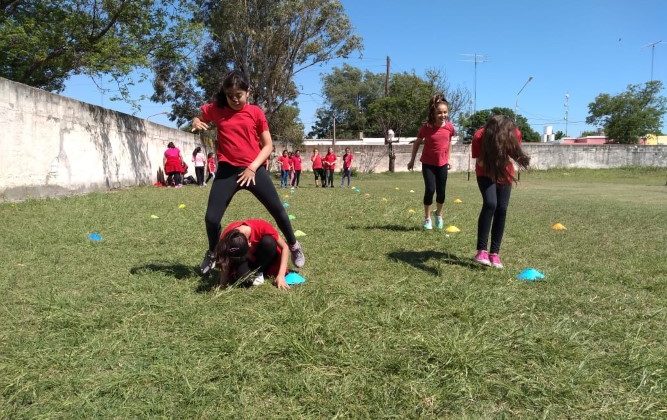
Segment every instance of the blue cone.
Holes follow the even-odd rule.
[[[545,278],[545,275],[536,269],[534,268],[526,268],[517,275],[517,279],[525,281],[532,281],[541,280]]]
[[[291,286],[291,285],[295,285],[302,284],[306,282],[306,279],[302,276],[296,272],[289,272],[285,277],[286,283]]]
[[[284,202],[283,203],[283,207],[285,208],[289,208],[290,205],[288,204],[290,203]]]
[[[88,239],[95,242],[98,242],[102,240],[102,235],[96,232],[93,232],[88,235]]]

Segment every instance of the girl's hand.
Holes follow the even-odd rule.
[[[410,161],[407,166],[407,169],[410,171],[412,171],[414,167],[414,160],[410,160]]]
[[[253,185],[255,185],[255,171],[248,167],[241,173],[238,176],[237,184],[238,184],[242,187]]]
[[[276,287],[280,290],[289,290],[290,286],[286,284],[285,276],[283,275],[279,275],[275,277]]]
[[[199,130],[207,130],[210,128],[208,124],[200,120],[199,118],[195,117],[192,122],[192,132]]]

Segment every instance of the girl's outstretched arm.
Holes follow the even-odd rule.
[[[276,278],[276,284],[277,288],[282,290],[286,290],[290,289],[286,282],[285,277],[287,270],[287,266],[290,255],[290,251],[289,247],[285,241],[282,237],[278,237],[277,243],[281,250],[280,264]]]
[[[202,115],[195,117],[194,117],[192,121],[192,132],[199,130],[207,130],[210,128],[208,123],[202,121],[201,116]]]
[[[408,170],[413,170],[415,158],[418,150],[423,141],[423,138],[418,138],[413,142],[413,147],[411,153],[411,158],[407,166]]]

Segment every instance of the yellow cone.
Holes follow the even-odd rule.
[[[150,217],[153,219],[157,219],[160,218],[156,215],[151,215]]]
[[[367,193],[363,195],[366,197],[370,197],[370,195],[371,194]]]
[[[567,229],[563,224],[559,223],[556,223],[550,227],[554,230],[567,230]]]
[[[416,192],[413,190],[408,191],[411,193],[412,193]]]
[[[186,205],[185,204],[181,204],[177,207],[180,209],[182,209],[186,208]]]
[[[461,199],[457,198],[454,201],[454,203],[459,204],[463,203],[463,201]]]
[[[453,225],[449,225],[445,230],[446,232],[451,233],[456,233],[460,232],[460,229],[457,227]]]
[[[417,212],[413,209],[408,209],[408,213],[414,213]]]
[[[301,237],[306,236],[306,232],[305,234],[304,232],[300,230],[296,230],[294,233],[295,236],[297,237]]]
[[[388,201],[388,199],[384,197],[383,196],[382,201],[384,201],[384,202]]]
[[[399,190],[399,187],[395,187],[395,190]]]

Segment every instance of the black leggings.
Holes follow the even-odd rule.
[[[317,169],[313,169],[315,180],[316,182],[319,178],[321,181],[322,186],[324,186],[325,180],[325,172],[323,168],[319,168]]]
[[[203,185],[204,179],[204,175],[205,169],[202,165],[202,167],[195,167],[196,178],[198,186],[199,185]]]
[[[274,263],[275,259],[278,255],[277,246],[277,242],[271,235],[264,235],[256,246],[254,253],[254,261],[246,260],[237,266],[234,271],[234,278],[230,280],[232,283],[249,275],[252,271],[257,270],[263,273]]]
[[[182,183],[182,176],[181,172],[169,172],[168,175],[166,182],[168,186],[171,185],[173,180],[174,185],[181,185]]]
[[[483,200],[483,206],[480,213],[478,221],[477,250],[486,250],[488,240],[489,232],[491,229],[491,242],[490,253],[499,253],[504,230],[511,189],[511,184],[498,184],[494,182],[488,177],[478,176],[477,181]]]
[[[325,172],[326,178],[325,182],[325,186],[328,186],[333,187],[333,181],[335,169],[326,169]]]
[[[424,164],[422,164],[422,172],[425,185],[425,189],[423,201],[424,205],[433,205],[433,194],[436,193],[436,202],[442,205],[445,201],[445,192],[448,173],[448,165],[439,166]]]
[[[215,174],[211,172],[209,172],[208,177],[206,179],[205,183],[208,183],[209,182],[211,178],[213,178]]]
[[[294,176],[291,183],[291,186],[299,186],[301,171],[302,170],[295,170],[294,172]]]
[[[222,218],[233,196],[241,189],[247,189],[260,201],[273,217],[286,239],[288,244],[292,245],[297,242],[288,215],[264,166],[258,168],[255,175],[255,184],[241,188],[237,182],[239,174],[244,171],[246,167],[236,167],[220,162],[211,188],[205,217],[205,221],[209,245],[209,251],[213,252],[219,240]]]

